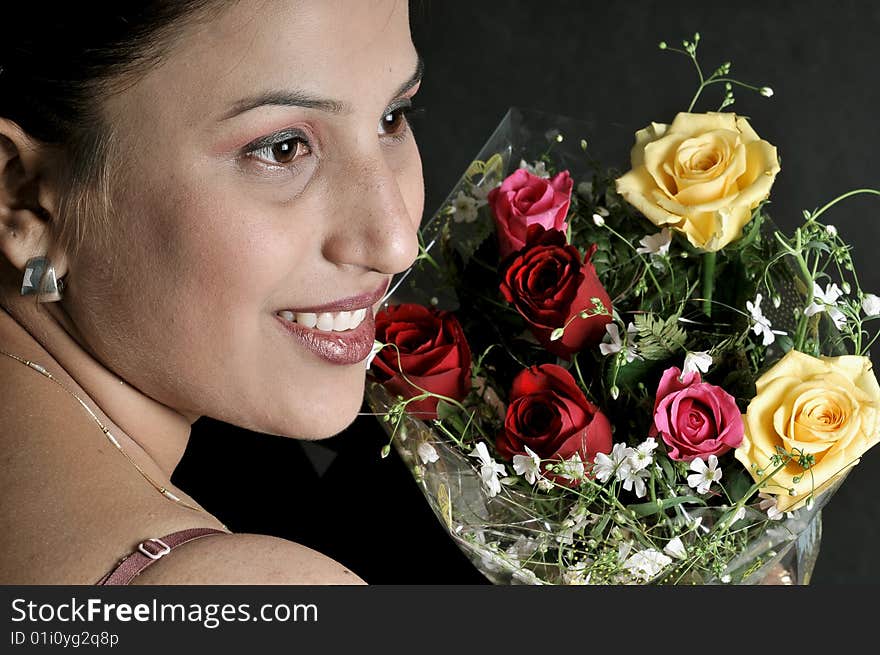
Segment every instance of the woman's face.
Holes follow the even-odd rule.
[[[239,2],[211,22],[191,26],[163,62],[138,83],[106,102],[106,113],[118,135],[119,173],[113,192],[114,211],[109,250],[87,245],[71,265],[65,305],[90,350],[123,379],[158,401],[189,415],[206,415],[260,432],[308,438],[328,437],[348,426],[361,406],[367,357],[374,338],[373,313],[393,274],[407,269],[417,254],[417,230],[423,211],[424,194],[420,156],[404,115],[418,83],[418,57],[410,37],[407,0],[310,0],[299,2]]]

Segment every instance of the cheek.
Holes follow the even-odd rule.
[[[310,221],[296,221],[297,212],[258,202],[252,194],[247,194],[228,184],[182,185],[155,196],[151,204],[144,207],[144,229],[136,237],[143,245],[144,255],[153,259],[158,285],[173,296],[184,297],[193,310],[213,311],[262,300],[261,294],[266,293],[290,270],[290,262],[304,259],[302,247],[310,241],[309,228],[298,230],[296,239],[290,238],[291,232],[284,227],[297,222],[309,226]]]

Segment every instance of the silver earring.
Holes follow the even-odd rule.
[[[37,302],[53,302],[61,300],[64,285],[63,281],[57,278],[55,269],[47,257],[39,256],[27,260],[20,295],[30,295],[37,294]]]

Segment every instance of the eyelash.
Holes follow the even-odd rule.
[[[296,170],[298,161],[303,157],[297,155],[301,146],[304,146],[310,155],[312,151],[312,147],[307,135],[300,130],[291,130],[282,131],[258,140],[245,147],[244,153],[247,157],[259,160],[272,167],[285,167]],[[403,119],[403,127],[395,132],[389,133],[389,137],[393,142],[398,143],[405,141],[412,130],[412,117],[421,113],[423,109],[414,107],[411,102],[393,107],[383,114],[380,123],[388,117],[397,114]],[[270,160],[275,156],[272,151],[275,147],[289,141],[294,142],[294,159],[289,162],[274,162]]]

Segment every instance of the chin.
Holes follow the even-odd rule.
[[[310,410],[306,416],[287,416],[284,428],[276,432],[276,434],[307,440],[320,440],[335,436],[350,426],[355,420],[363,405],[365,375],[359,371],[358,382],[348,381],[339,385],[331,385],[327,388],[322,388],[320,393],[306,403]],[[357,365],[362,369],[364,364]]]

